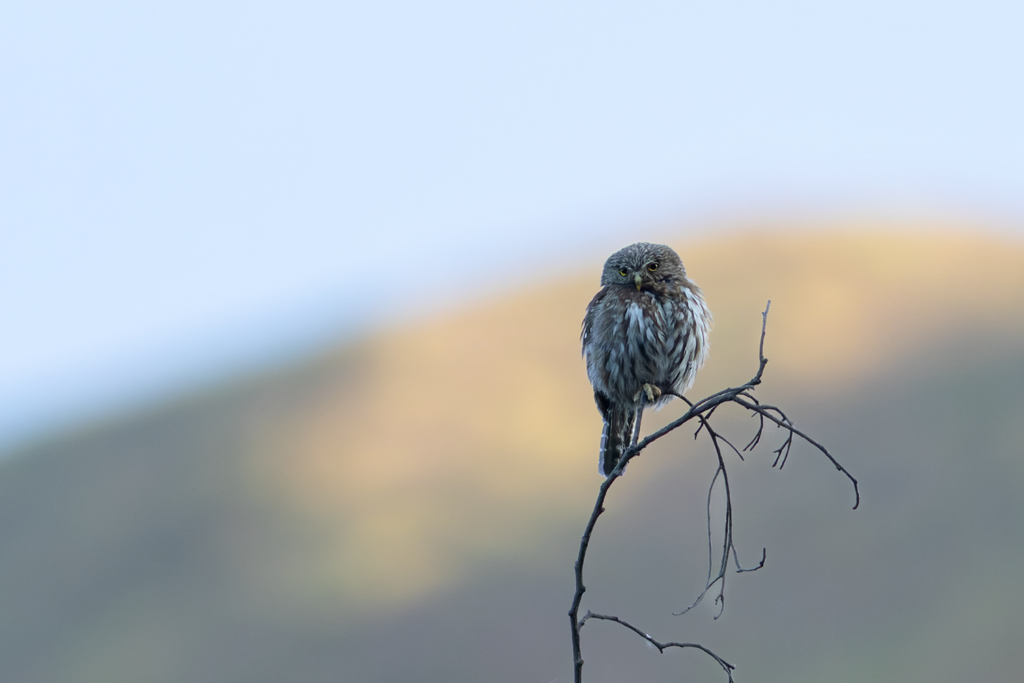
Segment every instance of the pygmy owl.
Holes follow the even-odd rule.
[[[602,476],[609,475],[630,443],[637,412],[643,395],[643,406],[660,406],[672,399],[668,392],[682,394],[689,389],[708,352],[708,333],[712,318],[700,289],[687,278],[684,266],[674,250],[664,245],[637,243],[615,252],[605,263],[601,278],[602,287],[587,307],[581,338],[589,378],[594,390],[595,400],[604,421],[600,450],[599,470]]]

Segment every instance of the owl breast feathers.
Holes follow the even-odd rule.
[[[595,400],[604,420],[599,467],[602,476],[609,475],[630,443],[637,410],[641,404],[641,395],[655,398],[653,405],[659,406],[672,399],[669,393],[682,394],[689,389],[708,352],[708,334],[712,318],[699,288],[687,278],[684,266],[675,251],[664,245],[637,243],[616,252],[605,263],[601,279],[602,288],[587,307],[581,338],[589,378],[594,390]]]

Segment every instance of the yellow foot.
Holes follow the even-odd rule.
[[[653,402],[663,394],[659,387],[651,384],[645,383],[642,388],[642,390],[646,395],[649,403],[655,403]]]

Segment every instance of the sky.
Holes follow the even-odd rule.
[[[120,410],[135,408],[270,363],[282,362],[371,325],[402,320],[496,290],[600,261],[648,225],[706,225],[710,217],[846,211],[975,215],[1024,237],[1024,40],[1024,4],[1012,2],[559,2],[221,2],[40,2],[0,4],[0,450]]]

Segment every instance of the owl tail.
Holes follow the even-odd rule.
[[[604,414],[604,424],[601,442],[599,465],[599,471],[601,475],[607,477],[618,463],[624,451],[630,444],[635,420],[635,411],[626,409],[609,408]]]

